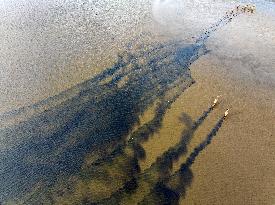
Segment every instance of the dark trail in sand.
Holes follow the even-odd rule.
[[[165,44],[149,44],[149,51],[127,51],[118,56],[118,60],[112,67],[105,70],[100,74],[79,86],[80,90],[79,94],[57,106],[15,126],[6,128],[0,130],[1,142],[7,145],[7,149],[1,151],[0,160],[1,164],[0,171],[1,182],[0,189],[0,200],[3,201],[21,196],[37,183],[41,181],[49,186],[53,185],[60,176],[70,176],[78,173],[87,153],[92,152],[94,147],[112,142],[123,145],[127,135],[138,121],[138,116],[144,112],[156,99],[161,99],[175,82],[182,80],[184,90],[193,83],[188,67],[201,56],[207,53],[204,43],[212,31],[204,34],[194,44],[186,45],[181,42],[169,42]],[[147,128],[151,131],[140,135],[144,140],[161,126],[162,117],[169,105],[164,103],[159,108],[154,121]],[[230,17],[224,19],[222,24],[218,24],[217,27],[224,25],[230,21]],[[142,157],[142,153],[138,157]]]

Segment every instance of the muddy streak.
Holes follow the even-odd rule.
[[[217,133],[221,127],[223,123],[225,118],[223,117],[218,120],[218,121],[214,127],[204,140],[194,149],[184,163],[182,164],[180,169],[173,174],[164,178],[164,179],[158,181],[153,187],[150,193],[146,196],[144,198],[139,204],[143,205],[148,204],[156,204],[154,205],[161,204],[179,204],[180,197],[184,197],[186,190],[192,182],[193,175],[191,169],[190,169],[192,165],[201,152],[212,142],[212,140]]]
[[[3,144],[6,144],[9,149],[4,150],[1,156],[1,161],[4,165],[0,171],[3,182],[0,187],[1,195],[1,200],[14,197],[19,195],[41,181],[50,186],[55,183],[59,176],[65,178],[79,172],[86,154],[92,150],[93,146],[97,146],[113,140],[124,143],[124,139],[138,120],[138,116],[150,105],[167,91],[168,87],[174,82],[183,76],[190,79],[189,67],[192,63],[207,52],[204,42],[199,41],[192,45],[184,46],[180,43],[174,43],[160,44],[151,49],[148,56],[144,55],[144,51],[137,54],[126,52],[119,56],[117,63],[111,68],[99,75],[90,82],[83,84],[83,88],[76,97],[65,102],[56,108],[50,110],[15,127],[1,130]],[[117,85],[126,75],[128,80],[122,87]],[[108,76],[112,77],[110,81],[105,78]],[[123,176],[121,181],[125,180],[125,176]],[[14,139],[13,143],[8,139]],[[204,40],[208,38],[207,35]]]
[[[184,47],[180,44],[176,45],[172,42],[163,45],[159,44],[148,51],[151,53],[146,56],[143,49],[142,54],[129,53],[125,52],[119,56],[118,61],[115,65],[94,78],[91,82],[84,83],[82,91],[77,96],[67,101],[58,107],[24,123],[21,124],[13,129],[7,129],[1,130],[4,135],[4,140],[11,139],[13,135],[20,139],[14,144],[10,143],[13,149],[5,150],[1,156],[1,160],[5,166],[0,173],[4,180],[1,189],[3,199],[23,190],[41,180],[52,185],[59,175],[69,175],[76,174],[82,165],[84,157],[95,146],[113,141],[123,141],[124,138],[138,120],[138,116],[150,105],[157,99],[163,95],[175,81],[182,78],[187,80],[187,85],[191,82],[188,67],[194,60],[199,57],[199,51],[200,47]],[[128,76],[128,80],[121,88],[116,85],[124,76]],[[108,76],[112,76],[112,80],[104,84],[100,83]],[[52,124],[55,129],[42,131],[44,126],[50,126]],[[25,173],[29,173],[26,177]],[[10,177],[11,173],[14,177]]]
[[[103,204],[108,204],[113,203],[117,204],[122,202],[126,204],[125,200],[129,202],[130,198],[131,200],[136,202],[140,196],[136,198],[136,193],[140,191],[143,196],[149,193],[151,188],[150,187],[154,186],[159,181],[164,179],[171,174],[172,168],[172,164],[181,156],[187,153],[187,148],[188,144],[192,138],[197,128],[199,127],[214,108],[211,106],[193,123],[191,118],[187,114],[183,113],[181,119],[181,120],[187,127],[187,129],[183,131],[181,140],[179,143],[172,147],[156,160],[156,162],[152,164],[150,168],[147,169],[136,177],[127,182],[123,187],[116,192],[112,194],[112,196],[96,203]],[[135,186],[130,188],[129,189],[128,184],[135,182]]]
[[[84,178],[78,178],[81,180],[87,181],[90,187],[96,187],[99,182],[102,186],[101,188],[109,190],[101,193],[97,190],[94,190],[91,195],[86,197],[86,201],[92,202],[96,202],[103,198],[105,198],[113,192],[117,191],[120,187],[128,193],[131,193],[131,190],[134,191],[137,185],[136,177],[137,177],[139,172],[139,168],[137,163],[138,159],[144,158],[146,153],[144,151],[140,143],[145,141],[156,131],[161,128],[163,118],[167,110],[170,106],[182,93],[190,82],[183,79],[178,82],[170,87],[169,96],[163,96],[162,99],[156,109],[154,118],[149,122],[142,126],[129,137],[131,138],[126,144],[118,146],[118,148],[112,154],[105,157],[93,163],[89,166],[85,167],[86,172],[82,171]],[[70,202],[75,201],[75,194],[70,193],[69,196],[65,194],[61,198],[72,198]],[[113,172],[116,177],[110,176],[105,173]],[[57,204],[63,203],[59,199]],[[96,184],[92,181],[96,178]],[[120,159],[124,159],[122,163],[117,163],[122,161]],[[171,97],[170,94],[172,91],[173,95]],[[111,178],[112,184],[109,184]],[[117,177],[119,175],[124,177]],[[101,173],[99,175],[96,173]]]
[[[134,146],[139,150],[138,155],[139,156],[142,158],[144,158],[146,154],[140,145],[136,145],[138,146]],[[127,185],[125,186],[121,189],[119,191],[121,195],[121,191],[122,193],[124,189],[126,193],[127,191]],[[148,131],[149,129],[149,133],[146,133],[144,134],[145,138],[146,140],[147,138],[152,132],[151,130],[151,133],[149,128]],[[120,197],[115,196],[115,197],[110,200],[120,201],[119,197],[120,199]],[[136,181],[134,180],[135,182],[135,186],[133,187],[137,187]],[[109,203],[105,201],[105,202],[102,203]],[[204,118],[203,115],[202,118]],[[134,137],[133,139],[135,139]],[[206,112],[207,114],[207,111]],[[150,129],[150,126],[149,127]]]

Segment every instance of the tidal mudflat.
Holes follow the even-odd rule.
[[[274,131],[274,87],[274,30],[270,29],[263,33],[259,31],[259,27],[269,29],[275,25],[268,13],[251,12],[251,7],[244,6],[234,7],[203,30],[187,40],[179,37],[180,31],[174,36],[170,34],[157,35],[151,31],[141,32],[119,48],[119,54],[106,67],[101,66],[98,72],[88,79],[50,98],[27,106],[4,113],[1,117],[0,142],[1,153],[0,178],[0,200],[5,204],[271,204],[275,203],[274,152],[275,148]],[[217,105],[213,106],[213,99],[220,95]],[[229,115],[224,117],[225,109],[229,109]]]

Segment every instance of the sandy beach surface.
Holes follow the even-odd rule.
[[[203,19],[203,10],[192,9],[183,15],[178,6],[179,1],[171,5],[169,1],[147,1],[143,0],[138,9],[132,9],[125,18],[121,18],[129,6],[133,8],[134,1],[121,7],[115,2],[98,4],[105,9],[97,11],[103,17],[94,17],[97,21],[94,26],[100,25],[100,31],[93,33],[102,41],[98,42],[83,32],[76,33],[80,40],[74,46],[50,32],[45,35],[55,41],[49,41],[38,35],[34,42],[41,42],[41,38],[47,42],[47,50],[43,50],[45,45],[38,44],[46,54],[44,58],[34,60],[21,54],[17,56],[23,63],[14,74],[10,74],[15,68],[11,67],[3,72],[5,89],[2,96],[0,140],[1,158],[0,174],[2,181],[0,199],[11,204],[38,204],[42,202],[46,204],[162,204],[251,205],[275,205],[275,28],[274,3],[251,2],[260,6],[256,13],[237,16],[227,24],[222,24],[203,41],[197,38],[203,29],[215,22],[230,8],[235,7],[236,3],[226,3],[222,1],[209,8],[209,19]],[[36,60],[45,67],[43,71],[36,67],[37,78],[31,69],[25,74],[26,67],[30,62],[35,64]],[[69,22],[60,32],[64,38],[75,39]],[[62,56],[52,56],[51,47],[58,45],[67,52]],[[183,21],[193,12],[202,15],[196,20]],[[134,40],[126,45],[133,33],[143,33],[138,40]],[[59,6],[51,3],[43,6],[56,9],[53,13],[61,11]],[[59,21],[45,26],[50,30],[55,31],[54,24],[59,25]],[[68,9],[73,15],[77,6],[68,4]],[[53,64],[60,68],[53,71],[46,68]],[[212,104],[217,95],[219,100],[217,105],[211,109]],[[79,31],[79,24],[83,19],[78,17],[75,29]],[[79,13],[83,8],[90,9],[89,4],[81,4]],[[227,108],[230,114],[224,119],[222,118]],[[12,59],[11,51],[6,48],[7,56]],[[89,32],[92,27],[86,26],[83,30]],[[65,63],[67,58],[71,60],[68,67]],[[31,53],[36,50],[31,47],[27,51]],[[163,4],[158,8],[154,2]],[[132,25],[131,13],[135,17]],[[111,21],[110,14],[116,17]],[[20,88],[16,85],[23,81]],[[123,26],[115,23],[119,20]],[[108,27],[115,27],[112,32]],[[33,40],[27,39],[26,44]],[[203,143],[207,138],[209,143]],[[28,106],[17,110],[24,105]]]

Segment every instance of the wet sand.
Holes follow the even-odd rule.
[[[143,144],[147,154],[145,160],[141,162],[142,171],[148,169],[155,160],[171,146],[176,144],[180,140],[182,131],[186,128],[180,120],[181,114],[185,113],[195,120],[209,107],[217,95],[222,95],[220,102],[196,131],[188,147],[188,153],[179,159],[173,166],[175,172],[195,147],[203,140],[227,108],[231,109],[228,117],[212,143],[201,153],[192,166],[193,180],[184,197],[181,197],[181,204],[275,204],[275,137],[275,92],[275,84],[274,80],[275,74],[274,66],[275,60],[272,56],[274,52],[274,42],[272,24],[263,14],[257,14],[253,17],[243,17],[239,19],[215,34],[209,41],[208,48],[212,51],[198,60],[190,67],[192,76],[196,82],[180,96],[167,112],[164,119],[162,128],[148,141]],[[263,22],[265,30],[269,30],[269,34],[260,32],[259,29]]]
[[[187,113],[194,120],[200,116],[202,112],[207,109],[212,102],[216,95],[223,95],[220,99],[220,103],[215,109],[207,118],[195,133],[188,147],[189,152],[174,165],[174,170],[178,169],[180,164],[184,162],[189,153],[204,139],[218,119],[228,107],[230,110],[229,115],[213,142],[201,154],[197,159],[192,167],[194,177],[190,188],[188,189],[185,197],[181,199],[181,204],[273,204],[275,201],[275,179],[274,175],[275,167],[275,137],[274,122],[275,116],[273,103],[275,98],[272,86],[260,85],[252,78],[253,73],[249,73],[250,80],[242,81],[236,79],[232,73],[232,68],[226,66],[215,56],[210,54],[201,58],[191,66],[192,75],[196,83],[184,92],[172,106],[165,116],[162,129],[143,145],[147,154],[146,160],[141,163],[142,170],[148,168],[155,159],[172,145],[179,141],[184,127],[179,119],[182,112]],[[240,65],[239,69],[246,69],[245,65]],[[232,61],[232,65],[237,62]],[[270,70],[274,75],[274,70]]]
[[[33,145],[30,140],[30,148],[42,146],[38,153],[47,153],[42,156],[36,156],[35,150],[22,157],[23,165],[41,163],[49,166],[53,164],[62,168],[77,162],[78,173],[70,173],[69,177],[61,175],[55,185],[48,190],[38,182],[23,202],[36,205],[39,200],[49,204],[76,204],[94,202],[101,204],[118,204],[111,200],[118,200],[120,204],[136,204],[140,202],[146,203],[146,199],[155,200],[150,193],[157,182],[166,180],[160,173],[159,166],[153,163],[166,151],[180,142],[185,130],[208,109],[217,95],[222,95],[218,104],[194,131],[186,145],[186,153],[180,154],[180,158],[172,164],[173,168],[172,172],[176,173],[196,147],[206,138],[226,109],[230,109],[229,114],[211,143],[200,152],[191,167],[190,182],[180,194],[180,204],[275,204],[275,146],[274,133],[275,106],[274,81],[275,77],[272,38],[267,41],[268,35],[262,39],[256,38],[253,32],[258,24],[252,25],[264,19],[259,15],[255,18],[242,17],[226,26],[209,38],[206,48],[211,50],[205,55],[192,51],[192,55],[197,60],[188,57],[190,50],[197,48],[185,46],[182,53],[157,46],[150,48],[157,53],[152,55],[149,45],[148,60],[143,57],[127,55],[113,67],[119,71],[112,73],[105,72],[106,78],[89,82],[68,92],[67,95],[79,93],[79,97],[66,101],[62,98],[57,98],[56,104],[62,108],[56,110],[56,116],[64,116],[64,111],[69,122],[60,121],[60,131],[49,137],[46,127],[36,132],[45,132],[45,139],[51,138],[48,143],[42,139]],[[141,145],[140,151],[144,151],[144,156],[138,157],[129,143],[115,154],[107,157],[97,163],[98,156],[88,145],[92,142],[89,136],[120,136],[123,141],[127,132],[127,140],[133,136],[137,137],[136,143]],[[176,177],[170,176],[170,185],[181,183]],[[186,66],[187,71],[190,65],[191,76],[180,69]],[[124,185],[134,179],[138,184],[130,184],[130,188]],[[110,149],[121,143],[119,138]],[[266,21],[266,27],[273,25],[272,21]],[[140,74],[134,70],[139,68],[144,68]],[[144,133],[149,135],[148,139],[142,140]],[[130,64],[137,59],[137,67]],[[137,103],[138,112],[132,113]],[[46,150],[47,146],[52,147],[51,153]],[[183,58],[182,65],[175,61]],[[59,125],[52,121],[53,129]],[[159,70],[151,70],[159,66],[159,61],[161,66]],[[172,56],[166,58],[166,51]],[[112,152],[106,149],[106,155]],[[67,156],[72,156],[72,160],[68,160]],[[266,32],[272,35],[273,30]],[[196,83],[191,85],[192,78]],[[62,106],[69,109],[63,111]],[[72,125],[68,125],[72,117]],[[54,140],[55,135],[60,142]],[[127,78],[132,75],[132,81]],[[42,115],[40,120],[44,123]],[[143,113],[143,108],[148,111]],[[148,126],[142,126],[149,122]]]
[[[187,192],[186,199],[182,200],[182,204],[273,204],[275,201],[275,179],[274,175],[275,167],[275,137],[274,122],[275,116],[273,104],[275,98],[274,89],[266,87],[262,88],[257,83],[231,80],[229,82],[226,77],[230,71],[230,67],[226,72],[222,65],[216,62],[211,55],[206,58],[199,60],[192,68],[195,79],[197,79],[197,84],[194,88],[195,93],[201,93],[202,97],[206,96],[210,97],[214,92],[223,95],[219,110],[223,111],[228,107],[231,109],[230,114],[223,126],[214,142],[198,159],[192,168],[194,175],[194,180],[189,191]],[[194,97],[191,93],[190,98]],[[204,133],[197,133],[201,135]],[[198,87],[204,88],[203,90]]]

